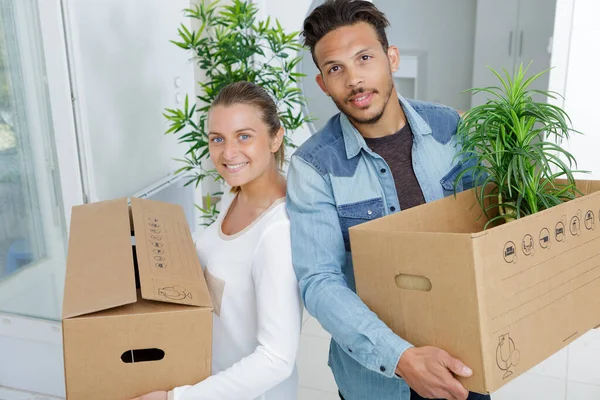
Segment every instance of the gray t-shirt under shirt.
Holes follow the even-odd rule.
[[[393,176],[398,197],[401,209],[404,210],[425,203],[423,194],[413,169],[412,156],[413,134],[409,124],[407,123],[396,133],[391,135],[378,138],[365,138],[366,144],[371,150],[379,155],[385,160],[389,167]]]

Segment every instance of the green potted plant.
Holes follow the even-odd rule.
[[[489,95],[486,103],[472,108],[463,117],[457,130],[458,143],[461,147],[458,155],[466,166],[454,182],[455,191],[465,174],[470,174],[474,181],[477,200],[488,221],[485,227],[511,221],[557,205],[574,198],[579,194],[573,174],[576,161],[572,154],[560,146],[561,142],[568,139],[573,130],[569,116],[558,106],[533,100],[536,94],[555,98],[556,93],[530,89],[531,84],[548,70],[526,78],[527,69],[520,65],[512,77],[504,69],[504,77],[490,67],[498,79],[499,86],[469,89],[470,92],[484,92]]]
[[[297,38],[298,32],[286,33],[278,20],[273,25],[270,18],[265,21],[257,21],[257,6],[248,1],[234,0],[231,4],[220,6],[217,1],[209,5],[204,2],[184,11],[187,17],[198,21],[199,29],[191,30],[182,24],[178,31],[179,40],[171,42],[194,55],[193,59],[206,78],[200,84],[199,106],[191,105],[186,97],[183,109],[167,109],[164,115],[170,124],[167,134],[177,134],[179,142],[187,144],[189,148],[181,161],[184,165],[176,172],[189,174],[187,184],[199,185],[204,178],[222,181],[208,161],[208,137],[206,128],[207,116],[210,105],[220,90],[228,84],[238,81],[250,81],[262,86],[272,95],[280,111],[280,119],[285,130],[284,143],[287,148],[295,147],[290,137],[293,132],[310,119],[301,111],[306,102],[297,83],[305,75],[295,71],[301,59],[299,51],[302,47]],[[216,219],[218,212],[214,200],[223,193],[215,192],[207,195],[204,206],[197,206],[203,214],[206,226]]]

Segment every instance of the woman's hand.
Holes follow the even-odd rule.
[[[168,400],[168,393],[165,391],[155,391],[130,400]]]

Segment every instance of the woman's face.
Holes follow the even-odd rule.
[[[208,119],[209,141],[209,148],[210,156],[218,172],[230,186],[243,186],[253,181],[261,176],[272,167],[275,161],[274,154],[282,143],[279,134],[272,138],[265,123],[263,122],[260,110],[254,106],[245,104],[219,105],[211,108]]]

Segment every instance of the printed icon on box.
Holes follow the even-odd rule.
[[[149,217],[148,220],[149,221],[153,223],[157,223],[159,222],[158,218],[153,217]]]
[[[560,222],[556,224],[555,229],[555,238],[557,242],[564,242],[565,238],[565,226],[563,222]]]
[[[584,218],[584,224],[587,230],[591,230],[595,229],[595,224],[594,213],[590,210],[588,210]]]
[[[160,249],[153,249],[153,252],[156,254],[164,254],[164,250]]]
[[[158,262],[160,263],[155,263],[155,266],[159,268],[163,269],[167,267],[167,264],[162,262]]]
[[[527,256],[532,255],[534,252],[534,242],[533,237],[529,234],[528,234],[523,238],[522,245],[522,249],[523,253]]]
[[[163,246],[162,243],[156,242],[151,242],[151,245],[154,247],[159,248]]]
[[[516,262],[516,247],[514,243],[515,242],[510,241],[505,244],[503,251],[503,255],[504,259],[507,263],[511,263]]]
[[[150,229],[151,232],[155,234],[159,234],[162,232],[158,229]]]
[[[499,336],[499,343],[497,347],[496,355],[496,359],[498,367],[504,372],[503,379],[505,379],[513,375],[511,368],[517,366],[520,360],[520,351],[516,347],[514,342],[509,333],[507,333]]]
[[[165,258],[160,256],[154,256],[154,259],[157,261],[165,261]]]
[[[162,240],[162,236],[158,235],[151,235],[150,238],[154,240],[158,241]]]
[[[177,285],[175,286],[164,287],[158,289],[158,294],[172,300],[183,300],[187,298],[192,299],[192,294],[185,288],[181,286]]]
[[[574,216],[571,220],[569,226],[570,231],[571,235],[576,236],[580,235],[581,231],[580,223],[580,219],[578,216]]]
[[[547,228],[543,228],[540,232],[539,239],[540,247],[544,249],[546,249],[550,247],[550,233],[548,229]]]
[[[160,225],[156,223],[149,223],[149,226],[152,228],[160,228]]]

